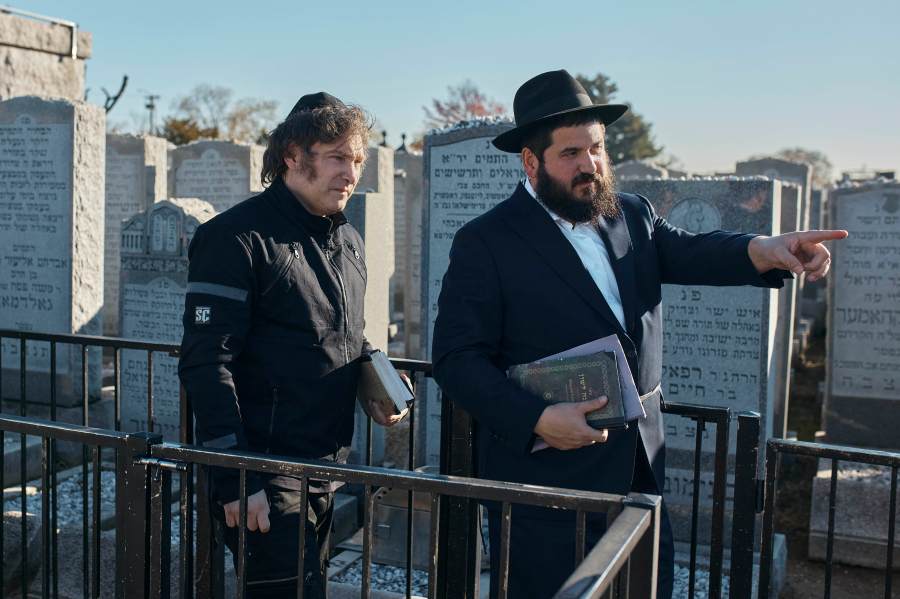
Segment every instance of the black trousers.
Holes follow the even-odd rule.
[[[270,531],[265,533],[247,531],[246,565],[247,599],[285,599],[297,597],[297,565],[299,553],[299,526],[301,517],[306,517],[304,568],[304,597],[311,599],[325,599],[326,593],[329,544],[333,513],[333,493],[309,493],[308,506],[300,506],[300,491],[278,487],[269,482],[265,488],[270,507]],[[238,528],[225,527],[225,541],[237,565]],[[224,511],[219,507],[213,513],[224,521]]]
[[[511,515],[508,585],[507,597],[514,599],[551,599],[575,568],[575,518],[572,512],[561,515],[558,510],[540,510],[530,507],[513,505]],[[661,512],[657,599],[672,599],[674,579],[674,537],[667,510],[664,503]],[[487,512],[489,529],[491,578],[490,598],[498,597],[500,553],[500,513],[495,506],[488,506]],[[637,460],[631,491],[658,494],[657,486],[646,460]],[[597,543],[606,530],[605,514],[586,514],[586,551]]]

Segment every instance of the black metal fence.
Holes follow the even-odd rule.
[[[169,597],[171,588],[171,505],[173,472],[181,478],[180,493],[181,521],[179,529],[178,597],[213,596],[194,582],[191,554],[186,551],[194,542],[190,511],[191,480],[198,466],[236,468],[240,473],[240,516],[236,574],[238,595],[243,598],[246,585],[245,564],[247,507],[246,478],[248,471],[294,476],[302,480],[301,504],[305,503],[310,479],[362,484],[365,489],[362,595],[370,597],[374,498],[376,487],[388,487],[431,495],[429,598],[444,597],[437,569],[439,558],[449,550],[441,542],[439,508],[450,497],[500,502],[504,516],[500,556],[500,597],[505,599],[509,560],[509,535],[512,504],[548,506],[577,512],[575,538],[580,541],[578,556],[585,556],[585,513],[605,512],[611,521],[610,532],[629,537],[628,545],[611,554],[609,542],[597,546],[580,565],[575,582],[561,590],[560,597],[595,597],[604,590],[625,581],[624,596],[647,597],[655,586],[658,543],[660,498],[647,496],[626,497],[599,493],[537,487],[467,478],[282,458],[235,451],[212,450],[178,443],[165,443],[159,434],[105,430],[32,418],[0,416],[0,431],[42,438],[43,482],[50,485],[49,445],[51,440],[79,443],[91,448],[96,469],[103,448],[116,454],[116,597]],[[96,493],[93,501],[92,546],[83,554],[91,559],[90,567],[86,565],[84,597],[99,597],[101,589],[100,562],[100,501]],[[41,597],[58,595],[50,565],[53,547],[48,493],[42,493],[42,556]],[[298,564],[303,565],[304,521],[301,517]],[[302,577],[297,592],[303,597]],[[23,579],[21,589],[28,589],[28,580]],[[624,567],[627,577],[619,575]]]
[[[730,583],[732,596],[749,596],[753,581],[753,551],[756,534],[755,520],[762,498],[756,472],[760,417],[754,413],[733,414],[726,408],[667,403],[664,412],[695,420],[694,486],[692,503],[689,596],[694,596],[697,559],[701,456],[706,427],[715,425],[714,470],[709,566],[710,573],[709,598],[720,598],[722,587],[729,433],[731,418],[737,419]],[[147,423],[156,422],[153,382],[154,355],[178,356],[178,345],[79,335],[58,335],[0,330],[0,341],[17,343],[19,356],[16,365],[0,365],[0,380],[17,369],[19,378],[19,416],[28,417],[33,394],[28,391],[28,343],[45,344],[49,358],[50,384],[45,402],[50,420],[56,420],[56,348],[63,343],[76,347],[81,353],[81,426],[91,425],[88,387],[89,347],[104,348],[107,363],[112,365],[113,429],[121,431],[121,351],[130,349],[146,352],[147,384],[146,395]],[[193,418],[188,399],[182,391],[179,398],[181,423],[179,433],[180,450],[197,461],[179,461],[181,526],[187,542],[179,553],[180,580],[192,583],[198,596],[210,596],[222,589],[222,556],[216,543],[205,497],[202,454],[190,454],[188,448],[193,440]],[[438,596],[474,598],[480,569],[480,516],[477,497],[447,492],[435,512],[443,550],[436,554],[436,579],[441,586]],[[99,577],[100,472],[103,453],[109,445],[87,443],[81,453],[82,479],[88,481],[89,465],[93,468],[93,509],[89,500],[87,484],[82,487],[82,552],[93,560],[83,568],[84,596],[99,596],[90,579]],[[468,477],[474,474],[474,426],[467,414],[442,398],[441,474]],[[48,435],[42,457],[47,480],[40,501],[48,504],[41,517],[49,519],[49,544],[41,575],[49,577],[49,590],[55,597],[58,577],[57,523],[56,437]],[[145,458],[165,461],[146,465],[159,474],[144,481],[158,503],[166,500],[166,477],[172,478],[164,457],[151,452]],[[413,526],[413,488],[407,488],[408,508],[406,534],[407,596],[411,595]],[[396,368],[411,372],[415,384],[431,374],[429,363],[407,360],[392,360]],[[410,411],[408,471],[414,470],[416,448],[416,409]],[[27,512],[25,434],[20,432],[22,452],[20,467],[22,513]],[[372,466],[372,420],[366,424],[365,465]],[[169,446],[148,433],[146,443],[152,443],[158,453]],[[19,568],[20,582],[25,584],[28,570],[25,558]],[[117,488],[117,492],[138,489],[138,477],[129,486]],[[24,517],[19,534],[23,540],[28,536]],[[397,470],[389,470],[392,476],[414,476]],[[0,525],[0,552],[5,531]],[[3,471],[0,467],[0,487],[4,487]],[[0,590],[6,584],[0,571]]]
[[[771,586],[773,571],[774,537],[775,533],[775,513],[777,506],[776,483],[781,459],[784,454],[831,460],[831,471],[828,504],[828,520],[826,541],[825,572],[822,597],[829,599],[832,593],[833,555],[835,540],[835,521],[839,465],[841,461],[863,463],[868,465],[890,467],[891,474],[888,504],[887,531],[884,574],[884,598],[892,598],[893,557],[896,527],[897,493],[897,477],[900,464],[900,453],[808,442],[774,439],[767,442],[766,451],[765,497],[760,562],[759,599],[767,599],[772,593]]]

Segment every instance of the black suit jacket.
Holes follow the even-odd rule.
[[[608,442],[565,452],[550,448],[531,454],[534,427],[546,404],[539,398],[524,391],[507,379],[505,372],[509,366],[532,361],[614,333],[618,335],[641,395],[659,386],[662,370],[661,284],[782,286],[783,270],[758,275],[746,250],[752,235],[719,231],[695,235],[676,228],[657,215],[645,197],[619,193],[622,215],[614,220],[600,220],[599,230],[611,260],[623,304],[626,325],[623,329],[573,248],[544,209],[521,184],[510,198],[462,227],[454,238],[439,300],[433,340],[434,377],[445,393],[478,420],[479,477],[492,479],[626,494],[631,487],[636,450],[642,447],[646,455],[636,454],[651,463],[659,491],[663,488],[664,439],[659,392],[644,403],[648,418],[624,430],[611,430]]]

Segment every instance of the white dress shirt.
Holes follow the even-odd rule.
[[[575,250],[584,266],[601,292],[622,327],[626,328],[622,303],[618,286],[607,250],[595,224],[590,222],[573,224],[558,215],[547,207],[538,197],[529,180],[525,178],[524,188],[531,194],[552,218],[563,234]]]

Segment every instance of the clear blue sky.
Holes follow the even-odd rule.
[[[692,171],[730,170],[737,159],[799,145],[825,152],[837,171],[860,167],[900,169],[900,1],[783,0],[668,2],[457,1],[436,3],[418,1],[250,2],[166,1],[135,2],[40,0],[0,0],[15,7],[71,20],[93,34],[94,51],[87,68],[91,102],[102,101],[101,87],[115,88],[125,72],[130,76],[129,90],[109,118],[130,124],[144,113],[142,91],[159,94],[164,113],[174,98],[200,82],[231,87],[237,95],[276,99],[283,114],[301,94],[322,89],[367,107],[389,132],[389,141],[397,145],[400,133],[422,130],[423,106],[446,94],[446,86],[470,79],[492,97],[510,106],[517,86],[539,72],[559,68],[582,74],[606,73],[620,86],[619,100],[628,101],[653,124],[656,140]]]

